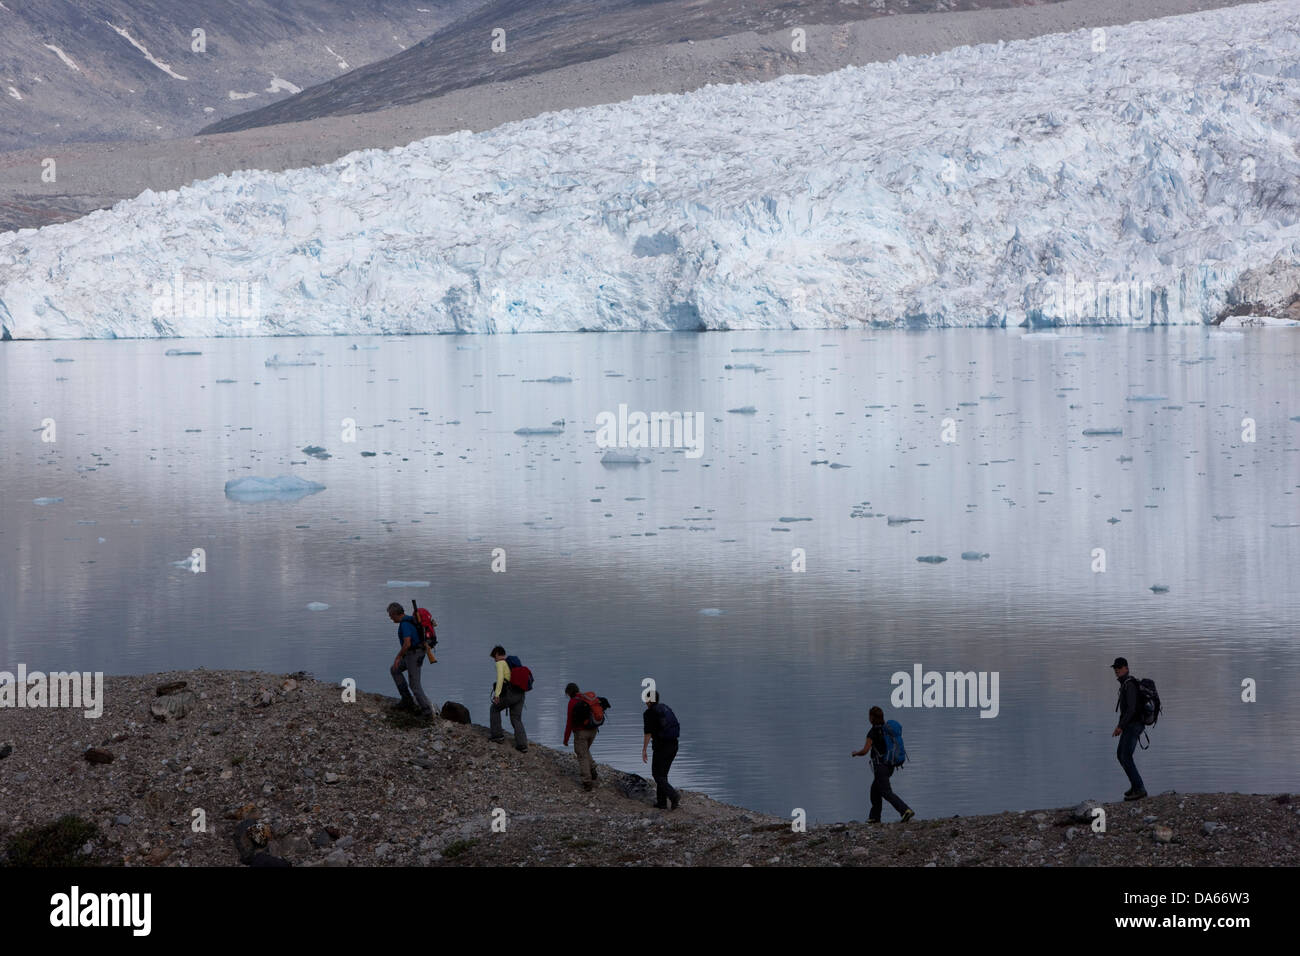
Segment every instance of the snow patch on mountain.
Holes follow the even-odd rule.
[[[39,338],[441,332],[1209,322],[1220,315],[1244,272],[1293,275],[1300,247],[1300,0],[1281,0],[1111,28],[1062,34],[799,77],[552,113],[480,133],[433,137],[396,150],[356,152],[326,167],[221,176],[163,195],[151,192],[70,223],[0,235],[0,324],[8,337]],[[256,316],[230,306],[257,300]]]

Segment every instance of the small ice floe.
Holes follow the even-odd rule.
[[[314,366],[316,362],[302,358],[295,359],[281,358],[277,352],[265,360],[265,366],[269,368],[296,367],[301,367]]]
[[[1120,519],[1113,516],[1107,519],[1107,523],[1113,524],[1120,523]]]
[[[847,468],[853,467],[852,466],[844,464],[837,462],[829,464],[830,468],[835,470]]]
[[[63,502],[63,497],[40,497],[33,500],[33,504],[40,506],[46,506],[55,503]]]
[[[1132,462],[1133,460],[1132,456],[1120,455],[1116,460],[1120,463],[1125,463]]]
[[[938,564],[946,562],[947,558],[945,556],[933,555],[926,555],[915,558],[918,562],[930,564]]]
[[[564,384],[571,383],[573,379],[566,376],[554,375],[546,378],[536,379],[524,379],[522,382],[529,383]]]
[[[1157,594],[1166,593],[1170,590],[1167,585],[1153,585],[1148,589]]]
[[[271,478],[249,476],[228,480],[225,485],[225,494],[228,499],[241,502],[294,501],[315,493],[325,490],[325,486],[296,476],[282,476]]]
[[[307,455],[318,460],[325,460],[333,457],[322,446],[310,445],[303,448],[302,452]]]
[[[810,352],[808,349],[775,349],[771,354],[802,354]]]
[[[613,466],[629,465],[633,466],[648,463],[652,460],[639,455],[634,452],[624,451],[613,449],[607,449],[601,458],[601,465]]]
[[[1220,324],[1220,328],[1292,327],[1300,326],[1300,320],[1268,315],[1227,316]]]
[[[388,580],[385,586],[389,588],[421,588],[430,586],[430,581],[412,581]]]
[[[1125,401],[1134,402],[1150,402],[1167,401],[1169,397],[1162,395],[1151,395],[1141,394],[1127,397]]]
[[[752,363],[741,363],[737,364],[726,364],[724,367],[725,370],[749,370],[757,373],[758,372],[766,371],[765,367]]]
[[[756,414],[757,410],[754,406],[750,405],[729,409],[728,410],[729,413],[751,415]]]
[[[980,561],[990,556],[989,553],[974,551],[964,551],[961,555],[961,560],[972,561]]]
[[[812,517],[781,517],[777,520],[782,523],[789,523],[805,521],[812,521]]]
[[[1282,529],[1291,528],[1296,528],[1300,527],[1300,523],[1272,523],[1269,527]]]
[[[363,457],[376,457],[377,453],[373,451],[361,451],[360,454]]]
[[[1001,395],[994,393],[988,393],[990,394],[980,395],[979,399],[984,401],[991,400],[999,400],[1003,397]]]
[[[1212,518],[1217,521],[1226,520],[1234,520],[1235,516],[1230,516],[1220,515],[1212,515]]]
[[[920,522],[924,520],[910,517],[894,516],[887,516],[887,524],[891,526],[900,524],[904,524],[914,522]]]
[[[71,358],[61,357],[57,357],[52,360],[56,363],[71,363],[75,361],[75,360]]]
[[[306,606],[309,611],[321,611],[328,610],[330,606],[324,602],[314,601],[308,603]]]
[[[729,351],[733,353],[761,353],[765,351],[765,348],[761,347],[755,348],[733,348]]]
[[[703,616],[720,616],[724,614],[723,610],[716,608],[702,608],[698,613]]]
[[[164,355],[168,357],[187,356],[197,356],[202,355],[202,351],[192,350],[185,350],[172,348],[165,351]]]
[[[1082,431],[1082,435],[1091,437],[1098,436],[1122,436],[1123,432],[1123,428],[1087,428]]]
[[[350,350],[379,350],[379,345],[359,345],[355,343],[350,346]]]
[[[524,436],[536,436],[559,435],[564,431],[563,427],[522,427],[515,430],[513,434]]]
[[[216,380],[215,384],[236,384],[237,380],[225,378]]]

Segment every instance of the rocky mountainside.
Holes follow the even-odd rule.
[[[644,47],[712,39],[749,32],[765,33],[784,28],[846,22],[892,15],[1027,6],[1060,0],[707,0],[493,0],[471,14],[438,31],[414,47],[303,91],[290,99],[209,124],[202,132],[224,132],[317,118],[366,112],[415,102],[473,86],[518,79]],[[799,59],[788,43],[769,50],[774,58],[793,64]],[[504,31],[504,50],[492,49],[495,30]]]
[[[478,5],[481,0],[108,0],[3,0],[0,4],[0,151],[86,140],[154,140],[189,134],[206,124],[283,98],[363,65],[404,50]]]
[[[650,781],[600,765],[597,790],[581,792],[574,756],[531,741],[527,753],[489,742],[483,726],[394,718],[386,698],[360,692],[355,703],[343,703],[341,687],[298,674],[202,671],[106,678],[103,716],[87,720],[78,709],[5,709],[0,756],[0,864],[29,865],[35,861],[132,866],[565,865],[688,865],[1122,866],[1257,865],[1295,866],[1300,860],[1300,803],[1288,795],[1164,794],[1132,804],[1084,802],[1073,808],[930,820],[902,823],[813,825],[797,833],[790,819],[764,815],[686,792],[677,811],[654,810]],[[1097,805],[1105,810],[1106,832],[1092,830]]]

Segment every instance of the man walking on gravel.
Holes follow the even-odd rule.
[[[1145,726],[1140,706],[1139,681],[1129,673],[1127,659],[1118,656],[1111,666],[1120,685],[1117,707],[1120,715],[1118,724],[1112,733],[1112,737],[1121,737],[1117,749],[1117,758],[1129,779],[1131,787],[1124,795],[1125,801],[1140,800],[1148,795],[1134,760],[1134,753]]]
[[[564,690],[568,698],[566,727],[564,733],[563,743],[567,747],[571,735],[574,740],[573,748],[578,760],[582,786],[585,791],[591,791],[595,787],[598,775],[591,753],[591,748],[599,731],[599,725],[593,721],[593,704],[599,707],[599,699],[592,693],[583,694],[576,683],[570,682]]]
[[[421,680],[421,668],[423,663],[425,647],[421,633],[413,617],[406,615],[401,604],[393,602],[386,608],[390,619],[399,626],[398,637],[401,646],[391,668],[390,672],[401,698],[396,706],[398,710],[418,711],[424,717],[432,717],[433,709],[422,689]],[[409,691],[407,684],[408,677],[410,685]]]
[[[490,741],[499,743],[505,739],[501,717],[501,710],[509,710],[516,750],[526,752],[529,746],[522,716],[526,692],[511,682],[511,667],[507,662],[505,649],[498,644],[490,653],[495,665],[495,680],[491,696],[490,717]]]
[[[680,802],[680,792],[670,785],[668,775],[673,761],[678,753],[680,725],[672,710],[665,704],[660,702],[657,690],[650,690],[645,696],[646,709],[643,716],[643,764],[647,761],[647,747],[653,742],[652,776],[656,784],[656,808],[677,810]]]

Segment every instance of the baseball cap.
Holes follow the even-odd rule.
[[[1117,669],[1121,667],[1126,667],[1129,665],[1125,657],[1116,657],[1111,667],[1113,669]]]

